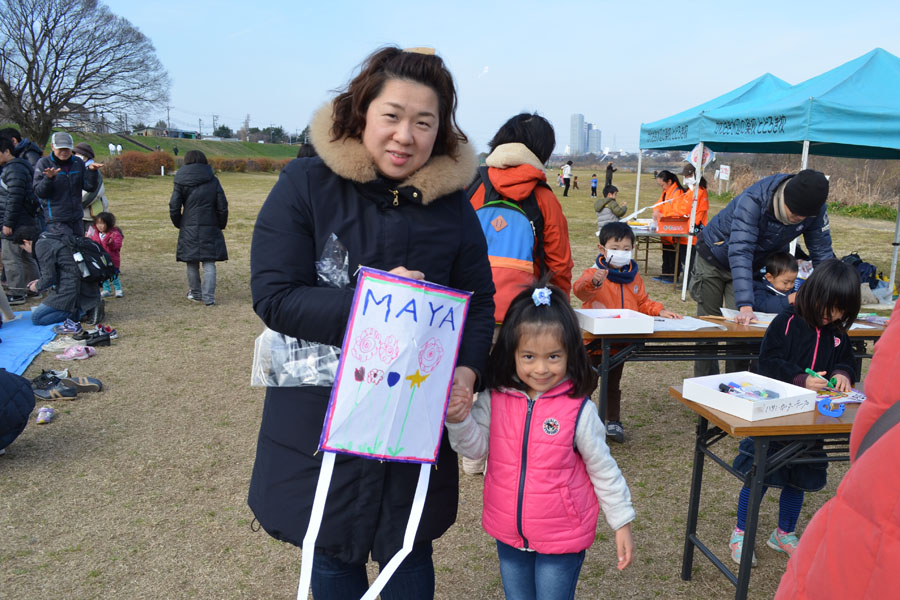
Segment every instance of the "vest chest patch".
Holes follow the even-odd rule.
[[[841,343],[841,342],[840,338],[836,337],[834,337],[834,343],[835,347],[838,347]]]
[[[560,425],[557,419],[551,418],[547,418],[543,424],[543,430],[545,434],[553,436],[559,433],[560,429]]]
[[[637,294],[639,289],[639,285],[637,284],[635,284],[633,288],[633,292],[636,294]]]

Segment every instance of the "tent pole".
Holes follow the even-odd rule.
[[[642,149],[639,148],[637,168],[637,174],[636,187],[635,198],[634,211],[637,212],[639,207],[640,178],[641,176],[642,154]]]
[[[803,144],[801,162],[801,170],[805,170],[808,166],[809,148],[810,143],[809,140],[804,140]],[[794,255],[796,249],[797,243],[797,238],[795,238],[790,242],[789,249],[790,254]]]
[[[892,245],[893,249],[889,283],[890,289],[890,293],[893,294],[894,287],[896,279],[895,279],[898,260],[898,250],[900,250],[900,201],[898,201],[898,205],[897,218],[895,228],[895,237]]]
[[[703,174],[703,168],[704,144],[701,140],[699,144],[699,166],[696,166],[696,180],[694,186],[694,190],[692,206],[689,221],[689,232],[693,232],[697,208],[700,184]],[[692,244],[693,236],[687,237],[687,246],[685,260],[685,268],[682,276],[683,280],[681,298],[683,303],[686,298],[686,293],[691,266],[692,251]],[[675,269],[677,273],[677,264]]]

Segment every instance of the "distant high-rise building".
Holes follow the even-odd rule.
[[[590,133],[593,129],[593,124],[586,121],[583,131],[582,145],[583,153],[585,154],[589,153],[589,141]]]
[[[591,129],[589,132],[589,137],[587,146],[588,150],[588,153],[595,154],[600,154],[602,149],[601,144],[601,130],[597,129]]]
[[[585,154],[584,133],[585,123],[583,114],[572,114],[570,121],[570,154],[574,156]]]

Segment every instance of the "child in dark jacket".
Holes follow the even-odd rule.
[[[759,359],[759,374],[815,391],[821,391],[832,377],[836,382],[834,388],[840,391],[850,391],[858,376],[855,360],[847,333],[860,309],[860,280],[854,268],[833,258],[819,265],[797,293],[796,303],[779,314],[768,327],[761,348]],[[827,462],[786,465],[767,476],[763,494],[769,486],[781,487],[778,525],[767,541],[767,546],[791,556],[799,541],[794,532],[802,506],[805,491],[817,491],[825,487]],[[732,560],[740,564],[750,489],[743,486],[739,496],[736,526],[730,540]],[[749,472],[754,460],[754,443],[751,437],[740,442],[739,453],[732,466],[741,473]],[[768,451],[770,455],[783,448],[783,444],[771,443]],[[814,370],[819,376],[807,375],[806,369]],[[757,564],[755,555],[751,564]]]
[[[117,272],[113,278],[103,282],[103,290],[100,297],[111,297],[114,289],[115,297],[123,297],[123,290],[119,277],[121,248],[123,243],[123,233],[116,225],[115,216],[109,212],[101,212],[95,216],[91,238],[102,246],[110,256]]]
[[[794,289],[799,269],[798,261],[790,254],[786,252],[777,252],[767,257],[765,266],[766,272],[761,278],[754,278],[753,285],[754,296],[753,311],[761,312],[778,314],[794,303],[796,296]]]

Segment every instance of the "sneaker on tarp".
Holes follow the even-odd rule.
[[[793,553],[797,546],[799,541],[796,535],[792,532],[787,533],[782,531],[777,527],[772,533],[767,541],[767,546],[777,551],[785,553],[790,557]]]
[[[733,532],[730,540],[731,558],[736,564],[740,564],[742,556],[742,548],[744,540],[744,531],[735,528]],[[754,567],[758,565],[755,551],[751,559],[751,566]]]
[[[617,421],[609,421],[606,426],[607,433],[607,437],[618,443],[624,443],[625,439],[624,429],[621,422]]]

